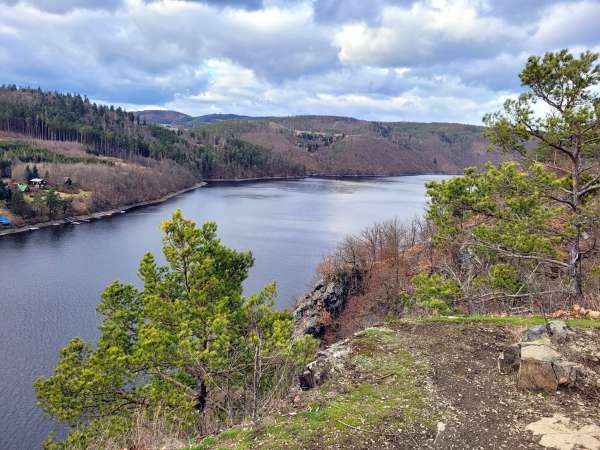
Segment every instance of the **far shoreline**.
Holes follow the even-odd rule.
[[[92,220],[98,220],[128,211],[139,208],[163,203],[177,196],[211,184],[228,183],[236,184],[234,183],[277,181],[298,181],[306,179],[337,179],[360,178],[381,178],[394,177],[425,176],[436,175],[455,176],[460,174],[434,173],[407,173],[403,174],[315,174],[292,176],[268,177],[239,178],[227,179],[206,179],[189,187],[166,195],[158,199],[145,201],[127,205],[109,210],[101,211],[85,215],[73,216],[68,217],[51,221],[30,224],[22,227],[0,230],[0,237],[22,233],[35,231],[53,226],[59,226],[71,224],[74,222],[88,222]]]
[[[21,227],[8,229],[4,230],[0,230],[0,237],[4,236],[32,231],[36,231],[43,228],[66,225],[75,222],[86,222],[92,220],[97,220],[115,215],[124,212],[146,206],[154,205],[162,203],[172,198],[187,192],[193,191],[206,185],[206,180],[191,186],[166,195],[157,199],[134,203],[109,210],[101,211],[85,215],[73,216],[63,218],[51,221],[36,223]]]
[[[458,176],[462,174],[462,172],[452,173],[415,173],[410,172],[406,173],[386,174],[315,174],[292,176],[266,177],[240,178],[218,179],[203,179],[207,183],[231,183],[261,181],[278,181],[312,179],[334,179],[357,178],[379,178],[398,177],[439,175],[444,176]]]

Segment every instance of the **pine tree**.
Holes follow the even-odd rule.
[[[292,321],[289,313],[273,309],[274,285],[267,286],[261,293],[246,298],[242,295],[243,283],[253,262],[252,255],[224,247],[216,237],[216,225],[208,222],[199,228],[177,211],[163,225],[163,250],[167,265],[160,268],[150,252],[143,257],[139,269],[143,290],[114,281],[104,292],[98,310],[103,317],[98,342],[95,348],[76,337],[61,353],[58,364],[51,377],[38,379],[35,384],[39,404],[51,416],[74,427],[64,443],[47,442],[47,448],[86,448],[97,439],[108,436],[121,443],[123,431],[130,427],[135,414],[152,417],[159,412],[162,420],[180,431],[184,429],[197,433],[207,432],[205,418],[241,418],[255,415],[265,394],[281,380],[290,380],[295,371],[315,349],[314,340],[307,338],[292,340]]]

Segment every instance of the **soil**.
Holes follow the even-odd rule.
[[[567,417],[579,427],[590,425],[600,425],[600,389],[598,385],[546,394],[522,391],[516,387],[516,375],[501,375],[497,369],[497,356],[506,346],[516,342],[519,330],[512,327],[482,324],[452,324],[432,322],[423,324],[417,323],[400,323],[395,328],[406,344],[406,349],[428,362],[431,385],[436,401],[434,403],[441,414],[444,431],[439,432],[434,442],[422,441],[417,448],[461,449],[542,449],[538,437],[525,429],[528,424],[558,413]],[[584,351],[576,353],[571,345],[570,352],[565,348],[572,361],[585,365],[600,374],[598,364]],[[584,341],[597,345],[600,341],[600,329],[581,330],[576,330],[576,341]]]

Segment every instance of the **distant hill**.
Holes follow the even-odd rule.
[[[385,175],[431,173],[460,173],[465,166],[480,165],[488,161],[496,162],[501,159],[501,155],[491,155],[486,151],[487,143],[482,135],[483,127],[450,123],[374,122],[335,116],[256,117],[229,114],[214,114],[195,117],[171,111],[141,111],[134,114],[146,118],[146,122],[175,126],[190,133],[196,141],[217,147],[234,143],[250,144],[280,157],[295,167],[303,167],[307,174],[339,175],[362,174]]]
[[[145,110],[141,111],[132,112],[135,116],[140,118],[140,120],[144,120],[150,124],[160,124],[175,125],[177,122],[192,119],[192,117],[186,114],[175,111],[165,110]]]
[[[252,117],[233,114],[211,114],[193,117],[189,115],[175,111],[167,110],[142,110],[132,113],[136,116],[150,124],[159,124],[177,126],[184,128],[191,128],[205,124],[219,121],[232,120],[249,120],[253,119]]]
[[[500,157],[486,152],[487,143],[482,134],[483,127],[449,123],[377,122],[334,116],[253,117],[231,114],[213,114],[195,117],[175,111],[152,110],[128,112],[118,107],[96,104],[77,94],[63,94],[13,86],[0,86],[0,131],[18,133],[42,140],[78,142],[90,153],[100,156],[121,158],[127,160],[141,157],[161,161],[170,160],[203,179],[229,179],[313,175],[390,175],[434,173],[447,174],[459,173],[467,166],[477,166],[489,161],[498,161]]]
[[[374,122],[334,116],[297,116],[284,118],[254,118],[250,120],[223,121],[204,124],[191,131],[206,141],[218,145],[232,139],[252,144],[266,149],[288,161],[306,168],[307,173],[330,175],[370,174],[379,175],[437,173],[460,173],[467,166],[477,166],[489,161],[498,161],[502,157],[486,152],[487,143],[482,134],[483,128],[478,126],[448,123]]]

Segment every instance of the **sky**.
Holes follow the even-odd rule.
[[[220,0],[0,0],[0,83],[85,94],[94,101],[124,106],[130,110],[151,109],[174,109],[191,115],[230,113],[258,116],[273,115],[324,114],[385,121],[443,121],[479,124],[484,113],[498,110],[504,100],[522,91],[517,75],[529,56],[567,47],[577,53],[587,49],[600,52],[600,0]]]

